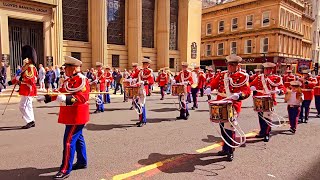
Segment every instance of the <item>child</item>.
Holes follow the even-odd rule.
[[[288,112],[290,124],[290,130],[288,130],[294,134],[296,131],[297,126],[298,122],[298,118],[300,113],[301,107],[300,109],[301,104],[304,99],[304,97],[301,88],[302,83],[299,81],[291,81],[290,84],[291,90],[288,90],[285,96],[285,101],[288,105],[287,110],[288,108]]]

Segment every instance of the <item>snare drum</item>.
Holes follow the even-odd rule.
[[[96,83],[92,83],[90,86],[91,93],[92,92],[97,92],[97,84]]]
[[[222,101],[211,101],[209,102],[209,106],[210,120],[215,123],[225,123],[231,121],[234,117],[235,116],[234,109],[232,105],[233,104],[232,101],[226,101],[220,100]]]
[[[132,99],[136,97],[139,97],[139,93],[140,87],[138,86],[129,86],[125,88],[125,94],[128,99]]]
[[[181,95],[185,93],[185,86],[180,84],[173,84],[172,87],[172,96],[177,96]]]
[[[269,112],[273,111],[274,103],[274,102],[271,96],[265,95],[267,96],[254,96],[253,99],[254,111],[259,112]]]
[[[123,87],[125,88],[129,86],[130,86],[131,83],[128,81],[123,81]]]

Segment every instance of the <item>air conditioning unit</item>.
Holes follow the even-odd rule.
[[[269,23],[271,21],[269,19],[265,19],[264,18],[263,23]]]

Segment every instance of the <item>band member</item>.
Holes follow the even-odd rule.
[[[262,70],[263,69],[254,69],[255,74],[251,75],[249,81],[250,82],[252,82],[255,78],[261,74]]]
[[[106,66],[105,71],[105,76],[104,74],[106,81],[106,92],[110,92],[109,91],[109,90],[111,83],[113,80],[112,73],[110,72],[111,68],[108,66]],[[107,93],[106,95],[105,93],[104,102],[105,103],[109,103],[111,102],[110,95],[109,93]]]
[[[211,81],[206,90],[206,94],[210,93],[214,89],[218,90],[217,100],[221,100],[227,98],[233,101],[233,107],[236,113],[236,120],[238,119],[241,109],[242,101],[250,96],[251,92],[249,85],[249,74],[245,73],[240,70],[240,63],[242,60],[242,58],[233,54],[226,57],[227,66],[228,70],[220,73]],[[226,141],[231,145],[234,145],[234,143],[229,137],[235,138],[235,131],[231,123],[221,123],[221,134]],[[223,156],[227,155],[228,161],[232,161],[234,156],[234,148],[230,147],[225,142],[222,149],[223,150],[218,152],[219,155]]]
[[[160,85],[161,99],[159,100],[163,100],[164,99],[165,89],[165,88],[168,83],[168,76],[165,70],[164,69],[160,69],[160,72],[156,80],[156,82],[158,82],[159,87]]]
[[[195,64],[194,69],[192,72],[193,84],[191,86],[191,92],[193,104],[192,109],[193,110],[198,108],[198,99],[199,85],[199,81],[200,79],[199,74],[200,66]]]
[[[316,75],[317,82],[318,82],[317,86],[314,87],[315,105],[316,109],[317,109],[317,113],[316,117],[319,118],[320,118],[320,72],[317,77]]]
[[[198,82],[198,87],[200,92],[200,96],[203,97],[204,93],[204,88],[206,84],[206,76],[204,72],[202,71],[204,70],[199,70],[199,74],[198,79],[199,77]]]
[[[273,98],[274,104],[275,105],[277,104],[276,100],[276,96],[275,94],[281,95],[284,93],[285,89],[281,77],[273,74],[274,66],[275,68],[276,64],[268,62],[262,64],[264,68],[264,73],[255,78],[250,84],[254,96],[258,96],[269,95]],[[265,120],[272,122],[272,116],[271,112],[258,112],[259,121],[260,127],[260,131],[256,138],[264,138],[264,142],[268,142],[270,138],[271,127],[267,122],[266,124]]]
[[[291,81],[295,81],[295,76],[292,74],[292,70],[288,70],[287,69],[286,74],[283,75],[283,82],[285,87],[288,88],[290,87],[290,83]]]
[[[221,69],[217,69],[215,75],[215,77],[220,76],[221,72]]]
[[[209,66],[208,71],[206,74],[206,85],[208,85],[214,77],[215,75],[211,66],[210,68]],[[207,94],[208,100],[207,101],[211,100],[211,94]]]
[[[97,72],[94,74],[96,74],[95,81],[93,82],[97,83],[100,92],[105,92],[106,90],[106,81],[105,74],[103,68],[102,63],[98,62],[96,62],[96,66]],[[104,99],[102,94],[98,94],[96,98],[96,111],[93,112],[95,113],[104,112],[104,105],[103,105],[105,100]]]
[[[16,76],[15,79],[12,80],[8,82],[8,85],[17,84],[19,84],[20,88],[19,90],[19,94],[21,97],[19,108],[23,118],[26,122],[27,123],[26,125],[21,127],[23,129],[28,129],[32,127],[35,127],[35,121],[33,107],[32,103],[34,95],[35,96],[37,96],[37,90],[36,86],[38,74],[37,69],[35,65],[37,60],[37,56],[35,51],[31,46],[27,45],[26,45],[22,47],[22,52],[21,56],[24,64],[22,68],[22,72],[20,76]]]
[[[302,83],[302,92],[304,95],[304,99],[301,106],[301,111],[300,116],[299,118],[300,122],[307,123],[309,117],[310,105],[314,95],[312,94],[314,93],[313,89],[317,84],[317,79],[312,77],[309,69],[304,69],[306,70],[302,70],[303,77],[298,80]],[[305,111],[305,115],[304,113]]]
[[[67,178],[72,170],[81,169],[87,168],[87,164],[86,145],[82,132],[85,125],[89,120],[89,96],[90,88],[88,80],[85,76],[81,74],[80,69],[82,62],[76,58],[65,56],[65,68],[66,74],[69,78],[64,81],[62,88],[59,89],[59,93],[68,93],[67,95],[63,94],[57,95],[47,95],[38,97],[37,101],[43,101],[46,103],[53,101],[57,101],[64,104],[60,106],[60,111],[58,121],[58,123],[64,124],[66,125],[63,143],[63,157],[59,172],[54,176],[54,179],[59,179],[59,180]],[[76,151],[77,153],[77,161],[74,165],[73,162]]]
[[[304,98],[301,88],[302,83],[299,81],[291,81],[290,84],[290,88],[285,95],[285,101],[288,105],[287,107],[290,124],[290,131],[294,134],[296,131],[299,116],[300,112],[300,107],[302,102]]]
[[[185,87],[185,93],[181,95],[179,95],[180,116],[179,116],[175,119],[181,119],[188,120],[189,116],[188,105],[187,97],[191,91],[191,84],[193,84],[192,72],[188,70],[188,65],[190,65],[186,62],[182,62],[182,70],[175,78],[176,82],[179,83],[183,84]]]
[[[166,74],[167,72],[168,82],[166,90],[166,94],[171,94],[171,88],[173,76],[172,75],[169,67],[166,67],[165,70]]]
[[[153,84],[154,82],[153,70],[150,67],[149,69],[151,61],[152,60],[145,58],[142,61],[142,67],[143,67],[137,75],[137,73],[133,74],[133,76],[132,78],[136,79],[137,85],[140,85],[140,96],[136,103],[142,111],[142,112],[139,116],[139,122],[137,123],[138,127],[143,127],[141,126],[146,125],[147,120],[146,113],[146,106],[145,101],[146,103],[146,97],[148,93],[149,95],[149,86]]]

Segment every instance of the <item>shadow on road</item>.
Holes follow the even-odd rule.
[[[149,111],[158,112],[172,112],[177,111],[177,108],[162,108],[158,109],[153,109]]]
[[[207,139],[202,139],[203,142],[212,143],[214,143],[221,142],[221,138],[219,137],[218,137],[211,135],[207,135]]]
[[[13,126],[11,127],[0,127],[0,131],[5,131],[18,130],[24,130],[20,128],[22,127],[20,126]]]
[[[35,107],[41,109],[54,108],[59,108],[61,106],[37,106],[39,107]]]
[[[314,180],[319,179],[320,175],[320,165],[319,167],[320,162],[320,158],[319,158],[318,158],[313,165],[314,166],[308,166],[311,168],[306,172],[302,173],[302,175],[298,178],[296,179],[303,180]],[[319,155],[317,156],[319,157]]]
[[[115,129],[125,129],[136,126],[132,124],[112,124],[104,125],[92,124],[90,123],[85,126],[86,129],[90,131],[105,131]]]
[[[144,165],[150,165],[158,162],[161,161],[162,166],[157,167],[161,172],[168,173],[176,173],[189,172],[193,172],[197,170],[201,172],[202,173],[196,173],[203,176],[216,176],[219,174],[214,171],[225,169],[225,166],[220,164],[214,164],[221,162],[226,161],[225,157],[214,158],[218,155],[215,153],[193,154],[189,154],[185,153],[179,154],[168,155],[156,153],[153,153],[149,155],[148,159],[143,159],[138,161],[139,164]],[[211,164],[210,168],[205,169],[196,167],[197,166],[206,166]],[[216,167],[212,167],[213,164]]]
[[[157,123],[166,122],[177,121],[176,118],[148,118],[147,120],[147,124],[150,123]],[[137,119],[133,119],[135,120],[130,120],[133,121],[137,122],[140,120]]]
[[[52,179],[52,176],[42,176],[42,174],[45,174],[59,171],[59,167],[43,169],[39,169],[31,167],[27,167],[29,168],[14,169],[8,170],[0,170],[0,175],[1,179],[6,180],[41,180]]]

